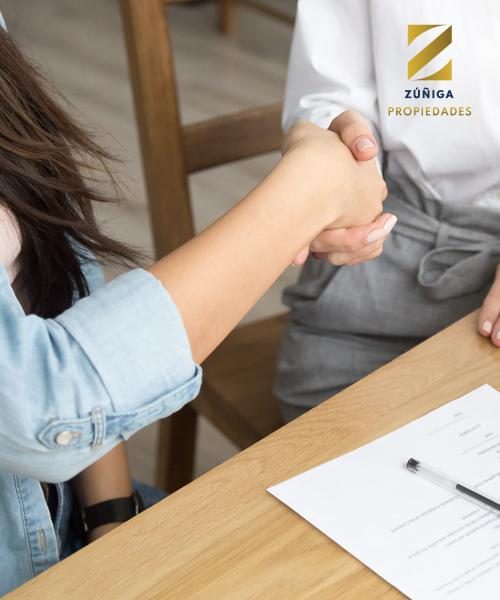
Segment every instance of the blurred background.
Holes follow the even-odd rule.
[[[79,121],[96,133],[101,142],[123,161],[117,173],[124,201],[118,206],[98,207],[98,217],[112,235],[152,254],[152,240],[135,117],[118,0],[1,0],[0,6],[11,33],[46,76],[66,98]],[[188,123],[254,106],[282,101],[292,29],[291,23],[244,4],[237,5],[234,31],[224,34],[218,27],[219,5],[215,2],[196,1],[168,8],[183,123]],[[190,177],[190,183],[196,228],[202,229],[249,191],[269,170],[277,159],[276,153],[203,172]],[[203,473],[236,453],[237,448],[201,416],[196,450],[195,475]],[[128,444],[133,476],[147,483],[154,482],[157,428],[156,424],[134,436]],[[249,321],[282,311],[280,298],[282,287],[294,281],[298,271],[290,269],[249,315]],[[268,7],[293,18],[296,0],[264,0]]]

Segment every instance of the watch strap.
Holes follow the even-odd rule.
[[[144,504],[142,498],[137,490],[129,497],[119,498],[101,502],[85,508],[81,508],[76,518],[79,523],[75,523],[77,530],[84,534],[96,528],[107,524],[125,522],[138,514],[144,510]]]

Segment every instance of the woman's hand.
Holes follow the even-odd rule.
[[[500,347],[500,264],[497,268],[495,280],[491,289],[484,302],[479,315],[479,332],[482,336],[490,338],[494,346]]]
[[[355,227],[348,229],[327,229],[311,243],[310,247],[304,250],[292,263],[297,266],[303,264],[311,251],[315,258],[327,260],[332,264],[338,266],[352,266],[378,258],[382,254],[385,241],[397,223],[397,218],[390,214],[383,214],[370,225]]]
[[[284,147],[285,160],[291,169],[294,163],[305,181],[310,180],[323,183],[323,191],[331,190],[331,197],[326,193],[326,210],[330,210],[332,226],[336,228],[369,225],[381,215],[383,202],[387,195],[387,188],[374,160],[360,161],[353,160],[351,152],[336,134],[316,126],[308,122],[299,122],[290,131],[285,140]]]
[[[338,230],[329,230],[320,235],[310,246],[302,250],[292,263],[297,266],[301,265],[306,261],[310,252],[314,253],[316,258],[326,259],[335,265],[353,265],[377,258],[383,251],[385,241],[397,222],[397,218],[390,214],[384,214],[368,225]],[[357,160],[362,162],[371,161],[377,156],[379,148],[368,123],[360,114],[353,111],[346,111],[332,122],[329,129],[337,135]]]
[[[381,214],[386,188],[374,162],[358,162],[337,135],[308,123],[302,123],[293,129],[285,143],[285,155],[261,184],[226,214],[197,236],[169,255],[152,265],[150,271],[168,290],[180,313],[190,342],[192,355],[196,362],[202,362],[274,282],[302,248],[326,229],[370,224]]]
[[[333,120],[330,125],[329,130],[337,134],[345,145],[350,149],[354,157],[359,161],[369,161],[377,157],[379,150],[378,143],[372,132],[369,124],[361,114],[355,111],[346,111]]]

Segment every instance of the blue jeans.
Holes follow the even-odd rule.
[[[76,501],[74,495],[72,487],[69,483],[64,483],[59,486],[59,505],[55,522],[55,527],[59,542],[61,561],[82,548],[85,544],[85,540],[70,530],[70,520],[72,511]],[[135,481],[133,483],[134,487],[141,494],[146,510],[167,496],[165,492],[151,486]]]

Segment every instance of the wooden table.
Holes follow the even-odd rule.
[[[12,593],[10,599],[128,599],[263,599],[384,599],[401,598],[400,593],[267,493],[267,487],[360,446],[485,383],[500,388],[500,351],[476,334],[473,314],[428,341],[176,493],[166,500]]]

